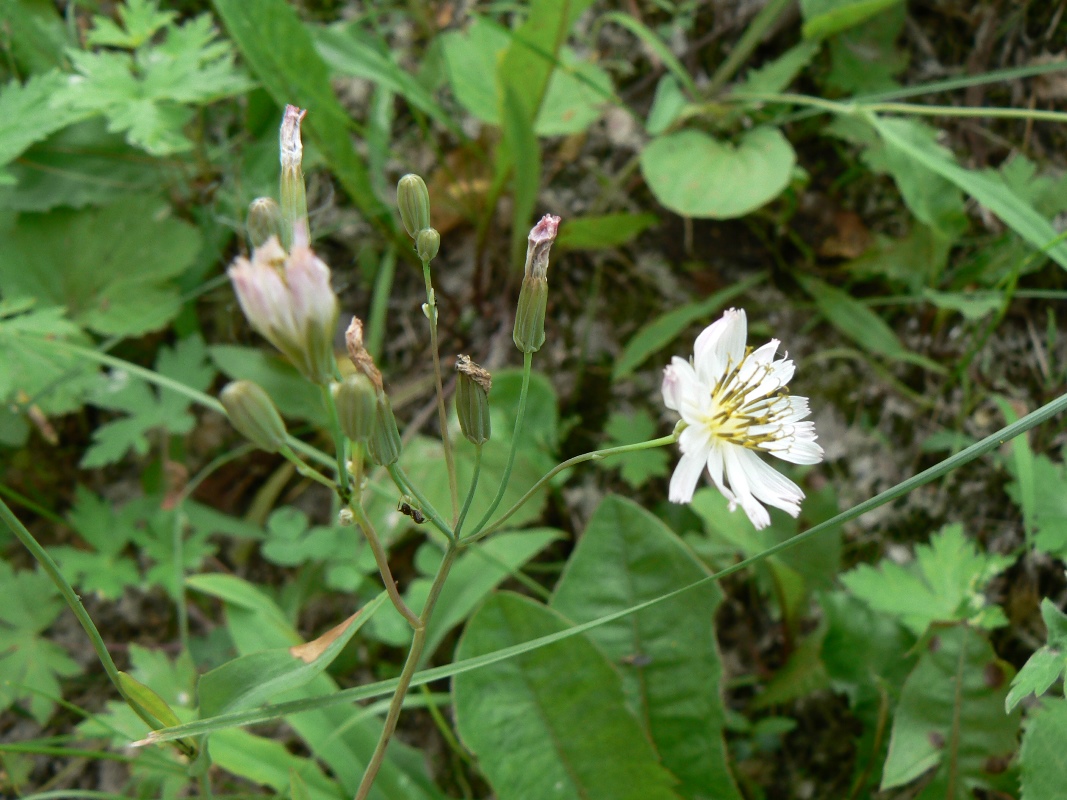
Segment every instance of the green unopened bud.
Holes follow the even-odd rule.
[[[234,428],[258,447],[269,452],[277,452],[286,446],[286,429],[282,419],[268,395],[261,387],[250,381],[242,380],[228,384],[220,394],[220,399]]]
[[[547,282],[544,278],[528,277],[523,280],[517,307],[513,338],[518,349],[524,353],[532,353],[540,349],[546,339],[544,324],[547,306],[548,290]]]
[[[456,362],[457,378],[455,397],[457,415],[463,435],[473,444],[479,447],[491,438],[491,423],[489,411],[488,396],[492,385],[491,376],[487,371],[476,364],[466,355],[459,355]]]
[[[346,377],[342,382],[333,384],[331,390],[337,411],[341,429],[346,437],[357,442],[365,441],[371,434],[374,424],[376,412],[376,392],[369,379],[363,374],[353,374]]]
[[[307,244],[309,240],[309,230],[307,213],[306,189],[302,169],[302,143],[299,125],[307,112],[292,105],[286,105],[279,136],[281,169],[280,186],[280,205],[282,213],[282,245],[287,251],[295,244]]]
[[[547,274],[550,249],[557,235],[560,218],[546,214],[531,231],[529,235],[524,277],[518,302],[513,338],[517,347],[524,353],[537,352],[545,341],[544,324],[548,297]]]
[[[277,237],[281,242],[282,221],[281,208],[274,199],[267,197],[260,197],[253,201],[249,206],[247,221],[247,232],[250,244],[253,249],[258,248],[264,244],[272,237]]]
[[[440,244],[440,235],[436,229],[432,228],[424,228],[418,232],[415,238],[416,247],[416,251],[421,261],[426,262],[432,261],[439,252]]]
[[[430,227],[430,205],[428,191],[425,183],[420,176],[410,173],[401,177],[397,187],[397,203],[405,230],[411,238],[415,239],[420,231]]]
[[[388,398],[384,393],[380,393],[377,398],[375,418],[374,423],[368,442],[368,451],[372,461],[379,466],[388,466],[395,463],[399,458],[402,445],[396,421],[392,411]]]

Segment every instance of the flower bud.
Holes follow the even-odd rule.
[[[420,231],[430,227],[430,205],[428,191],[425,183],[420,176],[409,173],[401,178],[397,187],[397,203],[405,230],[411,238],[415,239]]]
[[[457,378],[455,397],[457,415],[463,435],[474,445],[480,446],[491,438],[491,422],[489,412],[488,395],[492,385],[490,373],[470,360],[469,356],[459,355],[456,362]]]
[[[378,394],[374,422],[368,442],[368,450],[371,460],[379,466],[388,466],[395,463],[399,458],[402,445],[396,421],[387,396],[383,392]]]
[[[364,374],[353,374],[346,377],[342,382],[333,384],[331,390],[337,411],[341,429],[346,437],[357,442],[365,441],[370,435],[374,425],[376,410],[376,393],[369,379]]]
[[[272,238],[254,251],[251,260],[239,256],[228,271],[243,312],[253,327],[282,352],[306,378],[324,386],[333,378],[336,366],[333,350],[333,340],[339,308],[338,301],[331,288],[330,269],[304,244],[299,244],[287,255],[276,239]]]
[[[300,124],[307,111],[287,104],[279,134],[281,171],[280,186],[280,204],[282,215],[282,244],[287,251],[296,243],[302,243],[306,245],[309,241],[309,228],[307,216],[306,190],[302,169],[302,144],[300,130]]]
[[[518,302],[513,338],[517,347],[524,353],[537,352],[545,341],[544,323],[547,306],[547,272],[550,250],[557,234],[560,218],[546,214],[531,231],[529,235],[524,277]]]
[[[440,242],[440,235],[436,229],[427,227],[419,231],[415,238],[416,247],[416,251],[421,261],[425,263],[433,260],[439,252]]]
[[[249,206],[247,221],[247,233],[252,250],[261,247],[272,237],[276,237],[281,240],[282,225],[281,208],[273,198],[261,197],[254,200]]]
[[[220,400],[234,428],[259,448],[269,452],[276,452],[286,446],[286,429],[282,419],[266,392],[256,384],[250,381],[242,380],[230,383],[220,392]]]

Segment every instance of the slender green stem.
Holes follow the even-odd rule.
[[[388,710],[382,733],[364,774],[354,800],[366,800],[383,761],[387,747],[395,731],[396,726],[405,697],[417,668],[425,646],[429,621],[441,592],[458,552],[457,544],[453,541],[449,541],[444,557],[429,591],[423,610],[419,618],[419,626],[415,628],[410,649]]]
[[[813,107],[836,113],[853,114],[861,112],[906,114],[922,116],[997,118],[1067,122],[1067,112],[1050,111],[1031,109],[985,107],[966,107],[889,102],[879,102],[833,101],[811,96],[793,93],[773,93],[737,92],[720,99],[724,101],[750,102],[754,101],[788,103]]]
[[[500,528],[504,523],[539,491],[545,484],[562,471],[586,461],[603,459],[610,456],[670,445],[677,441],[677,432],[670,435],[647,441],[598,450],[579,455],[559,464],[541,478],[509,509],[500,517],[490,525],[463,539],[462,545],[466,546],[484,538]]]
[[[323,399],[327,409],[331,434],[334,441],[336,468],[336,488],[341,498],[342,503],[347,504],[351,498],[351,488],[350,477],[347,466],[347,452],[348,442],[342,431],[334,398],[328,386],[324,385],[321,388]]]
[[[429,261],[423,261],[423,271],[427,300],[427,315],[430,325],[432,357],[437,397],[439,424],[449,484],[453,523],[454,525],[459,515],[458,485],[452,446],[448,431],[446,410],[440,361],[435,293],[432,286]]]
[[[69,527],[69,523],[62,517],[51,510],[39,504],[4,484],[0,484],[0,496],[5,496],[17,504],[45,519],[57,525]]]
[[[467,515],[476,492],[480,477],[482,461],[483,445],[476,445],[474,470],[470,486],[458,519],[455,528],[455,539],[460,539],[462,527]]]
[[[367,322],[366,348],[375,360],[380,359],[382,344],[384,338],[386,318],[388,313],[388,303],[394,281],[397,255],[395,246],[390,246],[381,257],[375,279]]]
[[[450,539],[456,539],[453,529],[447,525],[430,502],[410,479],[397,462],[387,467],[389,473],[397,487],[402,493],[411,495],[418,501],[425,516],[443,533]]]
[[[338,487],[336,483],[305,463],[291,448],[287,447],[278,452],[293,464],[298,473],[325,486],[334,492],[338,491]]]
[[[84,357],[95,362],[121,370],[157,386],[171,390],[191,400],[201,406],[225,415],[225,410],[220,402],[215,398],[152,370],[90,348],[57,339],[22,333],[15,335],[25,336],[51,347]],[[317,448],[290,435],[287,440],[292,449],[325,466],[333,466],[335,459]]]
[[[501,502],[509,483],[518,447],[518,443],[525,416],[532,365],[532,352],[525,352],[524,357],[523,374],[519,401],[509,455],[506,464],[495,498],[475,528],[475,534],[482,530]]]
[[[173,590],[178,624],[179,639],[183,651],[188,653],[189,643],[189,628],[188,613],[184,581],[184,532],[187,519],[183,505],[177,504],[174,509],[174,521],[172,531],[173,578],[174,582]]]
[[[760,43],[770,28],[792,3],[792,0],[770,0],[752,21],[725,59],[712,76],[703,96],[714,96],[729,81]]]
[[[118,670],[98,630],[74,589],[63,576],[55,562],[4,501],[0,498],[0,517],[11,531],[30,552],[49,576],[61,594],[88,636],[96,654],[109,679],[126,702],[143,721],[153,730],[160,729],[160,723],[145,709],[123,690]],[[180,749],[189,754],[189,744],[179,743]]]
[[[352,511],[371,549],[389,597],[397,611],[417,630],[421,623],[419,617],[413,612],[400,595],[390,569],[386,552],[371,522],[367,516],[361,504],[353,502],[349,507]]]

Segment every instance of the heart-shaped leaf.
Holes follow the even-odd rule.
[[[794,149],[777,128],[761,127],[745,133],[735,145],[720,141],[700,131],[684,130],[656,138],[645,149],[641,156],[641,169],[647,184],[661,204],[683,216],[720,219],[740,217],[762,206],[779,195],[788,184],[796,161]]]

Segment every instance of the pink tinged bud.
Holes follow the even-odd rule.
[[[302,374],[313,382],[325,385],[332,379],[336,366],[332,345],[339,308],[330,284],[329,268],[306,247],[297,247],[288,259],[275,238],[271,238],[265,245],[254,252],[252,261],[239,257],[230,269],[229,274],[242,309],[252,326],[285,355]]]
[[[530,232],[528,239],[528,246],[525,269],[525,276],[546,279],[550,250],[552,245],[556,238],[561,217],[550,215],[545,215]]]
[[[662,393],[664,400],[665,406],[669,409],[677,411],[680,407],[682,390],[681,381],[674,367],[669,366],[665,368],[662,385]]]

